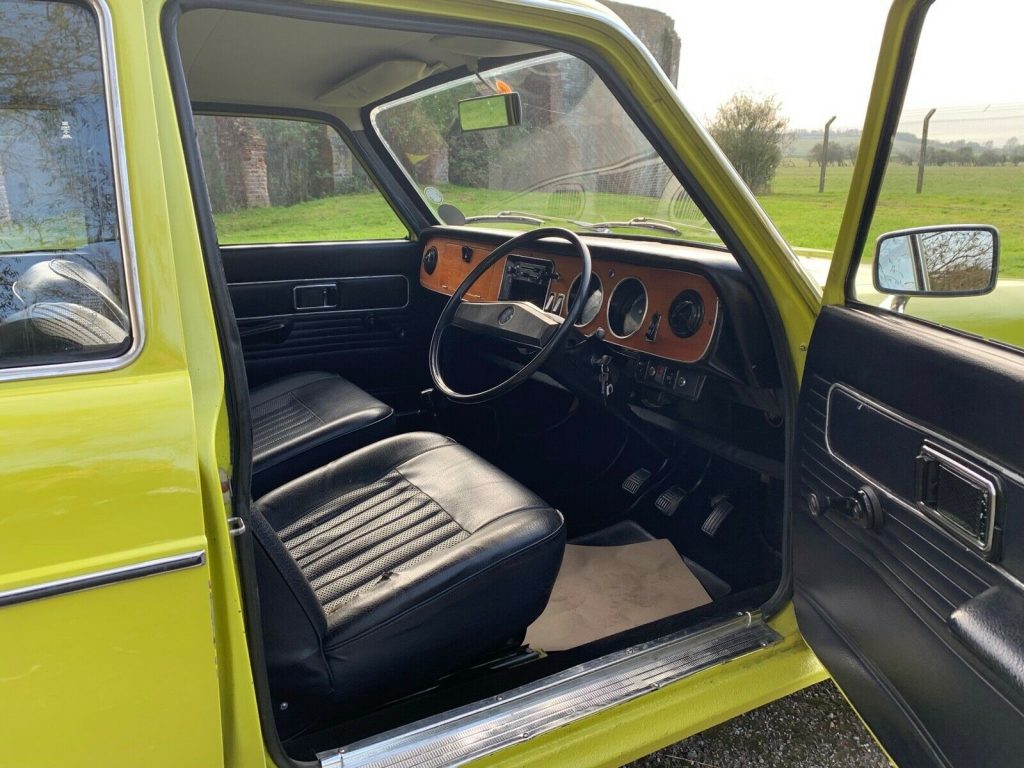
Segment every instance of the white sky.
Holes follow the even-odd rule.
[[[635,4],[656,8],[673,16],[682,42],[679,87],[684,101],[701,120],[712,116],[717,106],[738,91],[778,96],[792,128],[819,128],[832,114],[838,115],[834,128],[861,127],[890,0],[627,0]],[[1020,30],[1024,21],[1024,4],[1013,0],[938,0],[928,13],[905,111],[939,107],[937,122],[944,106],[978,106],[979,112],[988,104],[1019,104],[1024,118],[1024,79],[1020,62]],[[1002,128],[1024,141],[1024,127]]]

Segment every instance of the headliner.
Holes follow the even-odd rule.
[[[360,128],[359,115],[362,107],[386,97],[427,76],[465,67],[474,72],[481,59],[522,55],[542,51],[539,47],[499,40],[449,36],[366,27],[231,10],[199,9],[182,15],[178,35],[184,71],[192,102],[305,110],[330,113],[355,129]]]

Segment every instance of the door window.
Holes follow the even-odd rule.
[[[323,123],[286,119],[200,115],[195,120],[206,181],[221,244],[303,243],[406,238],[409,232],[351,152],[336,130]]]
[[[852,289],[852,298],[1004,343],[1024,347],[1024,191],[1024,84],[1019,76],[1015,23],[988,24],[983,35],[965,33],[961,7],[936,3],[928,12],[875,213]],[[884,266],[888,247],[899,239],[877,240],[884,233],[905,229],[968,224],[992,226],[999,232],[999,275],[993,291],[985,295],[962,297],[883,296],[877,292],[872,274],[877,243]],[[998,0],[979,0],[970,7],[972,18],[1005,20],[1006,6]],[[953,244],[969,242],[959,236]]]
[[[129,288],[126,274],[97,19],[83,7],[66,3],[0,0],[0,369],[120,357],[131,348],[133,333],[129,312]]]

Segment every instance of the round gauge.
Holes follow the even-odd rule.
[[[686,290],[679,294],[673,301],[670,307],[668,318],[669,325],[675,335],[681,338],[688,338],[694,335],[699,329],[704,317],[704,304],[700,294],[693,290]]]
[[[623,280],[615,287],[609,300],[608,315],[609,328],[614,335],[620,338],[629,337],[642,327],[643,322],[647,309],[647,293],[644,285],[639,279],[630,277]]]
[[[602,307],[604,297],[602,283],[596,274],[592,274],[589,285],[587,298],[575,326],[581,327],[589,324],[597,317]],[[572,307],[578,295],[581,275],[577,275],[570,288],[566,305],[566,312]]]

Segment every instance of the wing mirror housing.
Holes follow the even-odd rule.
[[[876,242],[873,270],[874,287],[879,293],[906,296],[976,296],[990,293],[995,287],[998,273],[999,235],[997,228],[986,225],[951,225],[900,230],[881,235]]]
[[[459,120],[461,131],[468,132],[489,129],[513,127],[521,124],[522,114],[521,96],[516,91],[461,100],[458,104]]]

